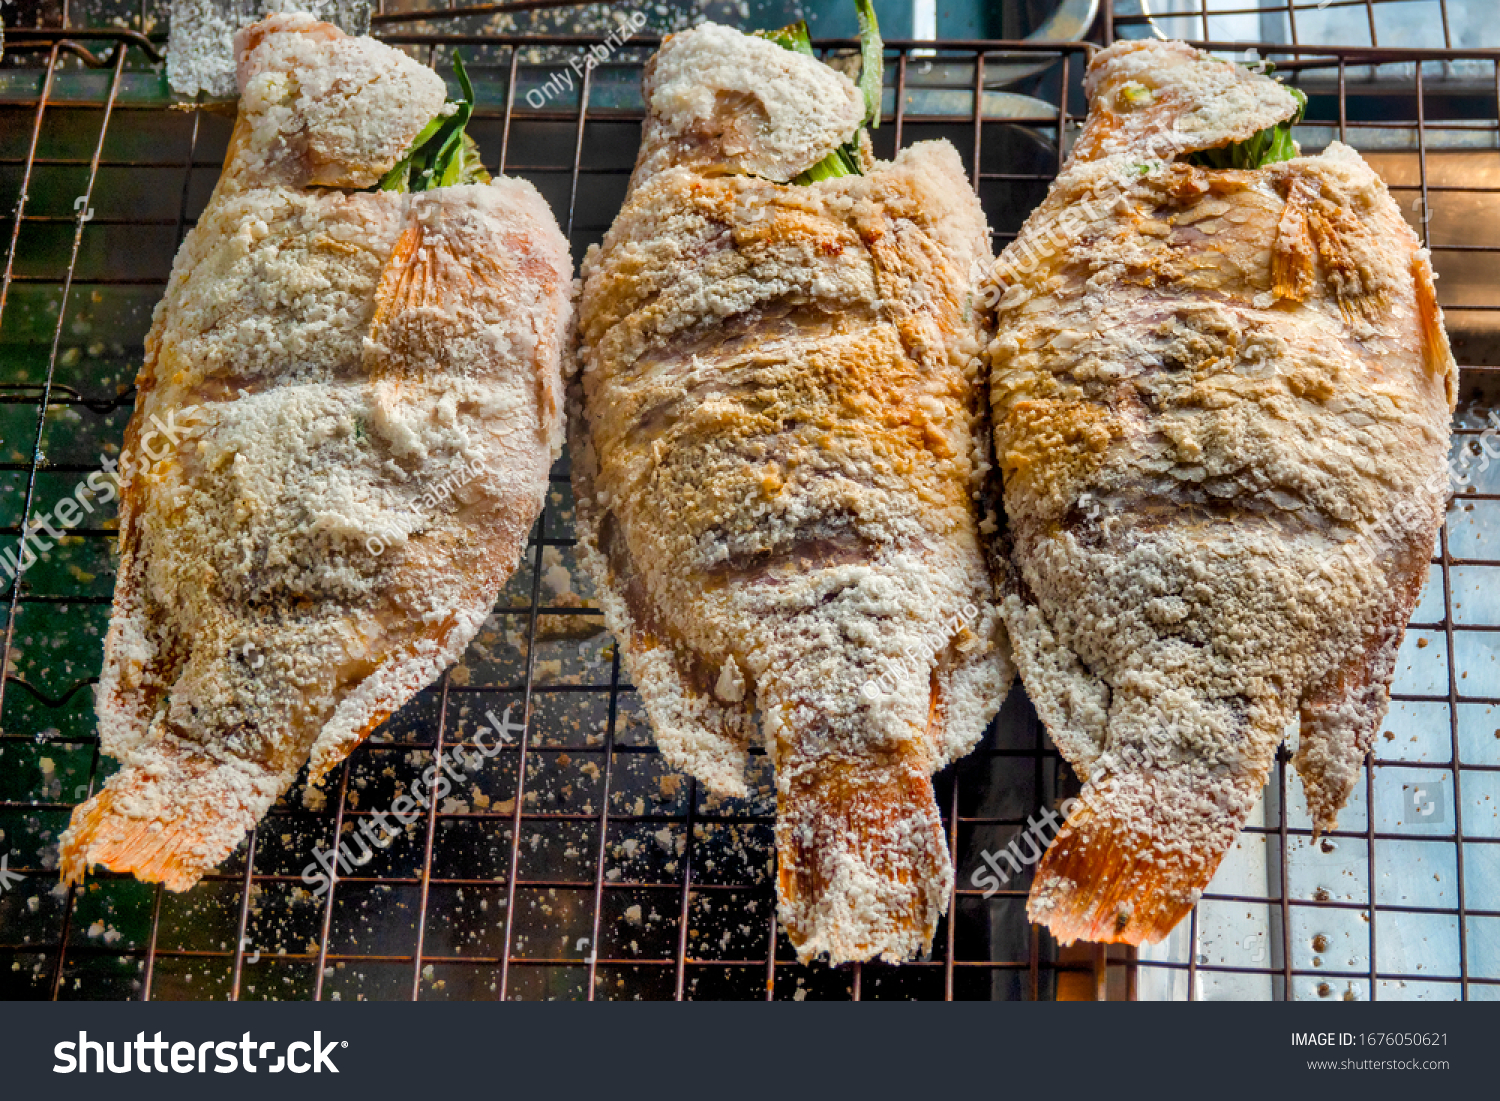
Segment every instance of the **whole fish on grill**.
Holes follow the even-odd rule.
[[[878,43],[865,51],[865,91],[810,55],[803,27],[756,37],[711,24],[671,37],[645,70],[648,117],[625,205],[599,249],[585,258],[573,461],[581,544],[664,755],[720,796],[744,796],[748,749],[761,740],[776,770],[779,917],[800,957],[907,959],[926,950],[952,890],[952,869],[929,775],[973,746],[1009,684],[975,500],[987,464],[973,267],[990,261],[985,220],[955,152],[945,141],[919,143],[888,163],[874,161],[860,123],[879,117]]]
[[[61,842],[63,874],[76,881],[94,863],[182,891],[223,860],[307,765],[316,784],[382,722],[462,654],[521,555],[561,443],[561,366],[570,323],[571,266],[566,244],[547,205],[528,183],[487,177],[462,129],[471,103],[446,104],[443,80],[394,49],[300,15],[272,17],[238,35],[240,109],[218,188],[179,253],[150,335],[122,463],[121,558],[97,701],[102,749],[124,767],[79,808]],[[172,447],[151,426],[177,419],[193,429]]]
[[[1303,101],[1268,75],[1218,60],[1178,42],[1125,42],[1098,53],[1087,72],[1090,113],[1074,152],[1048,196],[994,266],[995,337],[989,349],[995,448],[1008,524],[1002,606],[1020,676],[1053,738],[1087,786],[1036,872],[1028,912],[1062,941],[1159,941],[1190,910],[1256,803],[1289,723],[1301,723],[1295,759],[1316,829],[1333,829],[1381,721],[1402,633],[1424,584],[1448,489],[1446,460],[1457,381],[1427,256],[1380,180],[1354,150],[1335,142],[1320,156],[1301,157],[1289,134]]]

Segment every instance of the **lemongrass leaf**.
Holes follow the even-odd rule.
[[[1205,168],[1251,170],[1292,159],[1299,155],[1291,133],[1292,127],[1300,123],[1304,117],[1307,100],[1305,94],[1296,88],[1287,88],[1298,105],[1292,117],[1258,132],[1245,140],[1214,148],[1196,151],[1186,156],[1187,163]]]
[[[756,36],[771,41],[785,49],[811,57],[815,55],[811,45],[809,30],[805,21],[800,21],[777,29],[752,32]]]
[[[860,29],[861,63],[859,87],[866,106],[861,129],[878,127],[882,105],[884,49],[871,0],[854,0]],[[850,140],[795,177],[790,183],[805,185],[823,180],[863,174],[858,130]],[[778,29],[752,32],[757,36],[773,42],[785,49],[811,57],[815,56],[805,20]]]
[[[448,113],[435,117],[418,133],[408,152],[380,181],[378,189],[390,191],[421,191],[466,182],[465,176],[475,174],[470,161],[478,162],[478,152],[464,130],[473,113],[475,95],[460,55],[455,51],[454,66],[462,92],[462,100],[447,103]],[[480,163],[477,171],[485,172]]]
[[[859,85],[864,97],[866,107],[865,124],[874,130],[879,127],[882,107],[884,48],[872,0],[855,0],[861,46],[861,67]]]

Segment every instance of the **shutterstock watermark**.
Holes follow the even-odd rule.
[[[21,873],[10,871],[8,864],[9,852],[0,856],[0,894],[4,894],[10,887],[24,882],[25,878]]]
[[[331,1056],[335,1049],[349,1048],[348,1040],[323,1042],[321,1031],[314,1031],[311,1041],[291,1042],[282,1055],[270,1060],[278,1045],[275,1041],[257,1042],[248,1030],[239,1040],[195,1042],[163,1040],[159,1030],[150,1041],[139,1031],[133,1040],[118,1040],[119,1057],[116,1061],[116,1040],[91,1040],[87,1031],[79,1031],[76,1040],[61,1041],[54,1046],[54,1074],[100,1074],[157,1073],[192,1074],[249,1072],[340,1073]]]
[[[479,728],[472,740],[478,748],[478,753],[467,753],[461,745],[454,745],[437,756],[437,760],[409,784],[408,792],[397,797],[387,811],[376,811],[360,821],[358,829],[349,834],[361,850],[357,855],[346,841],[336,838],[332,852],[318,844],[313,861],[304,867],[300,878],[320,896],[327,892],[339,873],[348,874],[372,860],[375,849],[387,849],[396,837],[465,779],[469,771],[476,771],[525,731],[525,724],[511,722],[512,702],[499,719],[490,711],[485,712],[490,726]],[[493,729],[494,740],[487,743],[484,738]]]
[[[979,856],[984,866],[973,871],[969,879],[973,887],[984,891],[984,898],[991,898],[1014,875],[1018,875],[1039,861],[1065,823],[1082,824],[1096,812],[1097,790],[1088,787],[1079,797],[1066,799],[1055,809],[1044,808],[1027,819],[1025,827],[999,852],[984,850]],[[1142,751],[1132,746],[1127,745],[1111,749],[1109,756],[1120,763],[1112,771],[1144,771],[1154,767]],[[1226,792],[1216,791],[1209,798],[1222,805],[1228,797]]]
[[[183,440],[193,438],[203,426],[186,424],[200,409],[195,405],[182,410],[168,410],[165,424],[154,413],[148,418],[149,426],[140,436],[140,446],[146,461],[138,466],[128,450],[122,450],[118,461],[100,454],[101,469],[90,474],[76,486],[72,494],[59,500],[50,511],[26,521],[15,549],[7,548],[0,556],[0,568],[9,578],[17,578],[55,545],[38,534],[43,532],[54,541],[61,541],[67,532],[81,523],[86,515],[92,515],[96,504],[102,507],[111,503],[120,495],[123,478],[137,472],[145,472],[167,459]],[[164,439],[167,443],[158,450],[154,445]]]
[[[1313,599],[1326,605],[1338,579],[1332,567],[1339,561],[1352,564],[1359,559],[1371,564],[1379,558],[1385,540],[1395,541],[1401,533],[1422,518],[1424,505],[1410,498],[1403,498],[1375,519],[1357,527],[1354,535],[1331,554],[1320,561],[1307,579],[1314,585]],[[1420,488],[1431,495],[1452,493],[1471,484],[1470,470],[1476,454],[1465,446],[1458,456],[1450,459],[1443,470],[1435,473]],[[1488,425],[1476,440],[1480,474],[1487,470],[1492,459],[1500,459],[1500,446],[1491,451],[1500,433],[1500,414],[1491,409],[1487,417]]]
[[[1445,784],[1442,780],[1402,785],[1402,823],[1408,825],[1440,824],[1446,822],[1446,810],[1448,803]]]
[[[1038,862],[1078,803],[1079,799],[1067,799],[1057,809],[1045,808],[1035,816],[1028,817],[1026,826],[1006,847],[997,853],[986,849],[980,854],[984,867],[977,869],[971,874],[971,883],[975,888],[983,890],[985,898],[991,898],[1014,875],[1019,875],[1027,868]]]

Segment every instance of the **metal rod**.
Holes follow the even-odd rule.
[[[590,955],[584,967],[587,985],[580,995],[595,998],[600,966],[623,962],[639,968],[657,968],[665,992],[667,968],[671,968],[673,993],[679,1000],[689,995],[687,970],[742,968],[754,976],[751,986],[768,1000],[776,998],[778,924],[773,906],[765,925],[767,940],[763,958],[754,950],[733,954],[757,956],[753,959],[707,959],[708,951],[690,952],[694,904],[699,901],[711,906],[747,889],[742,882],[700,882],[702,861],[713,854],[711,841],[698,848],[697,831],[721,825],[772,824],[772,815],[721,813],[721,808],[701,809],[699,788],[691,783],[687,814],[613,814],[609,801],[628,773],[614,767],[618,753],[622,763],[658,752],[653,746],[618,744],[619,702],[635,689],[623,683],[618,651],[612,658],[609,683],[535,684],[540,616],[598,616],[595,610],[544,605],[541,584],[544,549],[573,547],[577,541],[548,533],[541,523],[530,542],[533,555],[530,597],[525,606],[499,609],[498,614],[527,616],[525,676],[516,686],[458,685],[445,676],[439,691],[440,713],[434,751],[440,754],[449,740],[445,724],[451,701],[521,693],[527,729],[516,752],[517,775],[515,803],[509,812],[471,811],[444,814],[430,806],[420,868],[403,875],[339,876],[335,868],[323,906],[316,949],[278,954],[278,959],[315,966],[312,996],[323,998],[329,965],[381,964],[399,968],[404,979],[410,965],[410,997],[419,997],[424,964],[499,969],[498,996],[513,996],[514,968],[579,971],[580,960],[553,952],[514,957],[517,891],[568,889],[592,900],[588,919]],[[1500,699],[1459,695],[1454,642],[1457,631],[1500,632],[1500,624],[1457,624],[1449,575],[1454,566],[1500,565],[1500,560],[1454,558],[1445,533],[1435,564],[1442,567],[1445,589],[1445,616],[1441,623],[1411,625],[1445,632],[1449,649],[1449,682],[1446,693],[1395,694],[1393,699],[1446,703],[1449,709],[1457,819],[1453,834],[1423,837],[1431,842],[1453,844],[1459,852],[1458,906],[1449,908],[1377,903],[1374,862],[1377,844],[1407,835],[1377,831],[1372,813],[1361,830],[1335,831],[1322,835],[1332,839],[1359,839],[1369,859],[1366,903],[1291,899],[1287,863],[1290,838],[1311,838],[1311,830],[1291,828],[1287,819],[1285,755],[1278,758],[1281,820],[1269,826],[1246,828],[1247,836],[1277,836],[1282,859],[1280,888],[1263,897],[1207,893],[1207,901],[1256,903],[1275,907],[1280,917],[1283,958],[1277,966],[1258,969],[1200,965],[1196,956],[1199,910],[1194,908],[1189,928],[1194,949],[1185,964],[1125,958],[1127,996],[1132,996],[1139,967],[1177,968],[1188,975],[1190,997],[1196,997],[1199,977],[1205,974],[1258,974],[1281,984],[1283,997],[1293,997],[1292,980],[1310,975],[1368,980],[1372,1000],[1381,981],[1433,980],[1430,975],[1402,975],[1378,970],[1376,915],[1407,913],[1456,916],[1461,939],[1466,937],[1468,919],[1500,917],[1500,913],[1471,908],[1463,887],[1464,847],[1500,844],[1500,838],[1467,838],[1462,829],[1461,771],[1497,772],[1500,766],[1461,764],[1456,707],[1468,703],[1500,704]],[[90,168],[89,196],[99,169],[162,168],[165,162],[127,157],[104,157],[104,128],[92,158],[49,156],[40,139],[44,116],[55,106],[53,74],[62,57],[74,56],[90,66],[114,68],[108,97],[96,103],[69,99],[66,108],[104,108],[106,129],[115,110],[148,110],[115,103],[127,50],[138,49],[154,61],[161,57],[150,39],[137,33],[112,30],[17,29],[8,33],[13,50],[48,53],[47,69],[37,100],[7,104],[9,109],[35,110],[28,154],[0,160],[0,164],[16,168],[22,184],[0,289],[0,320],[4,319],[11,286],[64,287],[64,296],[85,282],[97,288],[162,286],[165,280],[146,278],[131,270],[81,282],[75,277],[83,222],[59,214],[30,214],[26,195],[39,167]],[[1258,44],[1262,52],[1300,58],[1284,68],[1295,71],[1337,70],[1337,131],[1341,140],[1375,131],[1414,135],[1421,171],[1418,184],[1392,185],[1392,192],[1416,192],[1426,204],[1436,194],[1500,195],[1500,187],[1431,182],[1427,177],[1428,130],[1453,129],[1480,136],[1500,132],[1500,122],[1481,118],[1428,118],[1433,105],[1424,100],[1420,61],[1482,59],[1494,65],[1496,90],[1500,94],[1500,50],[1421,50],[1379,47],[1326,47],[1299,43],[1294,25],[1292,44]],[[567,227],[570,239],[608,225],[597,220],[608,211],[586,211],[591,223],[585,226],[577,218],[582,173],[624,175],[629,170],[591,164],[586,137],[590,110],[594,120],[639,121],[639,110],[591,108],[587,73],[578,110],[525,111],[519,98],[519,49],[524,46],[583,46],[600,42],[599,35],[524,36],[393,33],[382,34],[384,41],[424,48],[430,56],[439,47],[485,44],[510,49],[510,56],[501,62],[505,92],[503,105],[483,109],[479,116],[501,118],[500,171],[552,177],[561,191],[560,173],[569,173]],[[503,950],[497,955],[430,954],[428,910],[440,888],[492,885],[493,879],[434,876],[436,833],[441,820],[468,821],[496,829],[508,822],[510,837]],[[567,707],[582,694],[608,692],[603,799],[599,811],[550,810],[527,814],[527,771],[535,744],[532,733],[534,705],[546,694]],[[898,149],[934,124],[963,124],[964,116],[914,115],[908,111],[910,49],[938,50],[946,61],[968,60],[975,66],[970,117],[974,144],[971,166],[974,186],[992,189],[1050,180],[1056,173],[981,172],[985,122],[1001,122],[985,117],[986,59],[1009,55],[1052,56],[1061,62],[1055,166],[1064,163],[1069,120],[1067,95],[1074,55],[1087,56],[1094,47],[1087,44],[990,41],[938,42],[893,40],[886,45],[895,52],[894,148]],[[51,988],[54,998],[62,991],[68,961],[110,956],[140,961],[143,971],[142,999],[151,999],[158,959],[224,961],[230,966],[230,996],[240,996],[252,889],[300,883],[297,875],[256,870],[256,835],[252,833],[244,869],[237,874],[210,873],[208,883],[239,884],[236,945],[224,951],[162,949],[161,933],[165,894],[158,887],[152,899],[149,936],[140,945],[123,951],[92,944],[71,944],[76,894],[70,889],[55,940],[18,946],[0,944],[4,948],[54,954]],[[1027,928],[1025,959],[957,960],[959,907],[984,896],[955,882],[949,898],[941,958],[906,965],[912,970],[942,979],[943,996],[949,1000],[959,995],[957,987],[992,976],[1010,976],[1036,999],[1044,989],[1043,975],[1090,975],[1096,997],[1108,996],[1111,956],[1101,949],[1077,963],[1061,964],[1045,958],[1045,941],[1036,927]],[[349,894],[336,898],[338,884],[345,883],[415,886],[419,903],[414,950],[411,955],[328,951],[334,921]],[[607,905],[610,891],[679,890],[676,943],[669,953],[665,945],[648,956],[614,959],[600,949]],[[1294,967],[1290,941],[1294,908],[1323,912],[1369,910],[1369,966],[1358,972],[1312,971]],[[686,828],[680,887],[651,880],[609,879],[605,876],[610,828],[650,822]],[[1039,797],[1045,797],[1043,781],[1047,761],[1058,762],[1058,751],[1046,747],[1044,732],[1038,722],[1033,738],[1019,743],[1023,748],[987,749],[957,765],[948,779],[954,785],[941,801],[947,804],[946,839],[956,867],[961,833],[969,825],[1020,824],[1018,819],[961,814],[960,785],[996,761],[1007,770],[1024,770],[1030,763]],[[1347,66],[1417,62],[1415,119],[1349,119]],[[542,869],[540,875],[522,877],[519,856],[523,824],[587,823],[598,829],[593,866],[584,876]],[[60,226],[75,222],[73,257],[62,280],[15,271],[22,226]],[[105,415],[133,402],[131,392],[99,399],[53,380],[50,365],[45,381],[0,390],[0,404],[37,405],[39,434],[50,406],[84,407]],[[512,124],[518,113],[527,123],[574,124],[571,161],[560,155],[555,163],[512,164]],[[197,160],[202,113],[193,113],[190,149],[181,165],[183,176],[176,218],[115,216],[93,219],[88,225],[96,232],[119,226],[175,225],[178,242],[189,225],[193,170],[213,167],[213,162]],[[43,462],[35,447],[29,461],[0,463],[0,471],[26,474],[29,489],[22,517],[29,517],[38,473],[88,473],[94,468],[87,463]],[[390,13],[376,22],[393,26],[404,22],[453,18],[502,10],[533,10],[572,5],[555,2],[454,8],[439,12]],[[12,626],[22,606],[46,608],[64,603],[99,606],[109,601],[101,596],[25,592],[16,584],[9,595]],[[13,672],[0,683],[0,695],[13,683],[41,706],[61,708],[97,678],[80,679],[57,698]],[[344,827],[372,814],[348,807],[349,761],[342,766],[333,821],[335,852]],[[1448,977],[1466,998],[1477,985],[1493,989],[1500,980],[1470,977],[1466,939],[1460,945],[1460,976]],[[848,996],[864,997],[866,969],[879,990],[884,968],[850,967]],[[1369,755],[1366,765],[1366,798],[1373,811],[1374,769],[1414,763]],[[27,808],[29,812],[69,809],[71,803],[28,800],[0,800],[0,808]],[[1500,254],[1500,246],[1458,243],[1433,247],[1440,254]],[[1500,304],[1481,302],[1466,306],[1447,306],[1450,318],[1467,313],[1478,317],[1500,309]],[[408,752],[410,745],[367,745],[358,751],[373,761],[381,754]],[[266,831],[276,821],[306,817],[306,810],[277,806],[267,820]],[[80,528],[71,533],[90,540],[114,538],[112,530]],[[96,747],[96,737],[56,738],[59,745]],[[1010,906],[1025,898],[1025,890],[999,891],[995,897]],[[598,752],[598,745],[558,748],[549,740],[546,752]],[[1206,40],[1212,19],[1225,12],[1196,11]],[[1114,12],[1107,6],[1105,28],[1134,21]],[[99,761],[97,750],[90,754],[89,792],[94,789]],[[1464,365],[1465,374],[1500,370],[1500,365]],[[854,46],[853,40],[819,41],[820,49]],[[1500,494],[1465,495],[1464,501],[1497,501]],[[658,39],[632,38],[631,48],[654,46]],[[55,366],[59,346],[60,316],[50,355]],[[1208,41],[1210,47],[1244,50],[1246,42],[1218,46]],[[94,53],[87,46],[103,42],[111,48]],[[17,534],[18,526],[0,527],[0,534]],[[24,875],[50,874],[44,870],[27,868]],[[1373,12],[1368,0],[1354,0],[1343,7],[1360,3]],[[527,148],[526,161],[543,160]],[[96,878],[108,880],[123,878],[106,872]],[[19,740],[22,736],[0,734],[0,740]],[[1014,235],[997,234],[1002,243]],[[1410,90],[1382,87],[1380,92]],[[1476,429],[1456,435],[1478,435]],[[1411,109],[1403,99],[1401,112]]]
[[[501,973],[497,994],[500,1001],[508,997],[516,910],[516,892],[519,864],[521,831],[526,790],[526,777],[532,733],[532,709],[543,550],[540,540],[533,537],[532,546],[534,553],[531,584],[531,607],[528,615],[526,668],[522,711],[524,724],[517,756],[517,773],[516,792],[511,815],[511,831],[505,912],[504,950],[501,959]],[[539,517],[538,529],[542,522]]]
[[[405,23],[500,14],[596,6],[610,4],[614,0],[510,0],[510,2],[472,5],[435,10],[417,10],[397,12],[382,12],[371,15],[371,24],[376,27]]]
[[[615,736],[618,713],[620,667],[619,649],[616,645],[611,658],[611,686],[607,711],[603,777],[598,842],[595,855],[595,875],[588,966],[586,1000],[595,1001],[605,877],[605,868],[608,852],[609,815]]]
[[[230,1001],[239,1001],[244,962],[244,953],[252,890],[254,861],[256,853],[257,830],[253,829],[249,832],[246,844],[245,866],[241,881],[241,894],[232,961]]]
[[[432,883],[431,868],[437,828],[438,801],[435,797],[428,800],[422,861],[419,882],[419,901],[416,936],[413,957],[411,1001],[420,1001],[424,951],[426,942],[426,920]],[[448,688],[452,671],[447,671],[442,675],[438,726],[433,749],[433,764],[437,763],[445,751],[446,722],[448,710]],[[458,742],[462,742],[461,733]]]
[[[339,851],[350,769],[350,761],[346,759],[341,766],[331,844],[333,855],[328,871],[328,881],[317,951],[312,1000],[321,1002],[328,960],[328,944],[331,932],[334,900],[340,880],[339,869]]]

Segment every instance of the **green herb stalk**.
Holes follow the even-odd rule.
[[[459,184],[488,182],[491,177],[483,165],[477,145],[464,130],[473,114],[475,95],[460,55],[455,51],[454,67],[462,92],[462,100],[455,102],[453,113],[435,117],[418,133],[406,155],[382,178],[378,186],[383,191],[418,192]]]
[[[871,0],[855,0],[861,46],[861,66],[859,86],[865,102],[865,113],[860,130],[879,128],[882,101],[884,48]],[[805,185],[822,180],[862,174],[859,149],[859,130],[853,138],[792,180],[794,184]],[[815,56],[805,20],[775,30],[754,32],[758,35],[790,51],[811,57]]]
[[[1214,148],[1196,151],[1185,157],[1187,163],[1206,168],[1249,170],[1292,159],[1298,155],[1291,133],[1292,127],[1303,120],[1307,101],[1305,94],[1295,88],[1287,88],[1297,102],[1297,110],[1291,118],[1260,131],[1246,140]]]

